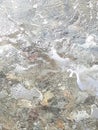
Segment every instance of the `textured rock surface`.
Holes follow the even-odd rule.
[[[96,0],[28,0],[0,0],[0,130],[98,130],[98,1]]]

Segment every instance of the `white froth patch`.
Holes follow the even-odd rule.
[[[91,1],[89,1],[88,4],[89,4],[89,8],[93,9],[93,5]]]
[[[87,48],[92,48],[96,46],[97,44],[95,41],[95,35],[88,35],[85,41],[85,44],[81,45],[82,47]]]
[[[6,45],[0,46],[0,54],[3,54],[3,52],[7,51],[13,48],[11,45],[12,44],[10,44]]]
[[[44,18],[43,24],[48,24],[48,21],[45,19]]]
[[[93,94],[97,96],[98,96],[98,65],[94,65],[94,66],[90,68],[82,67],[81,66],[79,67],[75,70],[68,69],[70,70],[67,71],[71,72],[70,75],[71,78],[73,74],[75,74],[77,78],[77,83],[79,87],[82,91],[86,91],[91,94]]]
[[[48,55],[49,55],[50,58],[53,59],[60,68],[63,69],[67,67],[68,67],[71,62],[69,58],[63,58],[58,55],[56,49],[55,50],[53,46],[51,49],[51,50]]]
[[[36,9],[38,6],[37,4],[34,4],[33,7],[34,8]]]

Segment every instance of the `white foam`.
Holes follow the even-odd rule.
[[[88,35],[85,41],[85,44],[82,45],[82,47],[87,48],[91,48],[96,46],[97,44],[95,41],[95,35]]]
[[[86,91],[90,93],[94,94],[98,96],[98,65],[94,65],[93,67],[89,68],[88,68],[81,66],[83,67],[80,66],[76,68],[78,69],[74,70],[68,69],[68,72],[71,72],[70,75],[71,78],[73,74],[75,74],[77,78],[77,83],[79,87],[82,91]]]
[[[35,4],[34,3],[33,8],[37,8],[38,6],[39,5]]]
[[[13,48],[11,45],[12,44],[10,44],[6,45],[0,46],[0,54],[3,54],[4,51],[7,51]]]
[[[71,62],[69,58],[63,58],[58,55],[56,49],[52,48],[51,47],[51,51],[49,53],[49,57],[55,61],[60,68],[66,68],[66,65],[67,67],[70,63]]]

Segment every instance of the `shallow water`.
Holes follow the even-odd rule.
[[[98,4],[97,0],[52,0],[7,0],[0,0],[0,130],[56,130],[60,129],[75,130],[98,130],[98,121],[97,123],[98,115],[98,48],[98,7],[97,9]]]

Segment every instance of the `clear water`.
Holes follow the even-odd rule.
[[[60,88],[56,85],[56,81],[61,82],[61,89],[66,89],[66,85],[62,86],[64,79],[64,84],[67,84],[67,89],[69,85],[70,86],[74,94],[82,92],[97,98],[98,94],[98,12],[98,1],[96,0],[48,0],[9,0],[0,0],[0,86],[1,91],[0,95],[1,103],[0,110],[1,112],[3,107],[2,105],[7,103],[10,104],[14,100],[15,107],[13,112],[15,116],[16,107],[18,109],[17,103],[17,99],[23,99],[32,101],[35,105],[40,101],[38,99],[43,100],[42,96],[45,91],[51,90],[55,93],[56,89]],[[14,129],[16,130],[16,126],[13,128],[10,123],[10,127],[6,122],[4,126],[8,129]],[[48,88],[50,82],[53,82],[52,87],[55,86],[54,88]],[[4,120],[0,118],[1,124],[4,122],[5,118],[3,115]],[[51,78],[51,74],[60,76]],[[47,79],[48,85],[44,86]],[[80,125],[82,130],[87,128],[82,128],[81,123]],[[77,127],[71,129],[78,129],[78,125]],[[9,116],[13,121],[13,117]],[[27,125],[25,129],[29,129]],[[3,96],[1,95],[3,90]],[[23,128],[17,128],[18,130]],[[96,100],[93,104],[95,105]],[[97,130],[98,125],[95,129]],[[74,93],[74,88],[76,92]],[[75,87],[74,82],[76,85]],[[89,129],[93,128],[88,128]]]

